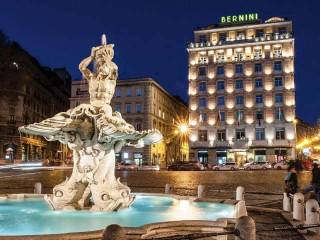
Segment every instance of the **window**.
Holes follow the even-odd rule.
[[[235,115],[235,119],[238,124],[242,122],[244,119],[244,111],[240,110],[239,110],[237,111],[236,111]]]
[[[141,131],[142,129],[142,123],[141,122],[137,122],[136,125],[136,127],[135,127],[137,131]]]
[[[285,138],[285,128],[276,128],[276,140],[284,140]]]
[[[245,38],[245,32],[243,31],[238,31],[237,34],[237,40],[244,40]]]
[[[199,62],[198,60],[199,64],[207,64],[208,62],[208,58],[205,56],[200,56],[199,58]]]
[[[226,33],[219,33],[219,41],[223,42],[226,41]]]
[[[206,90],[206,82],[200,82],[198,87],[198,91],[201,92],[205,92]]]
[[[261,95],[256,95],[256,104],[262,104],[263,102],[263,96]]]
[[[259,120],[259,121],[264,119],[263,111],[259,110],[256,112],[256,119]]]
[[[261,73],[262,71],[262,64],[260,63],[256,63],[255,66],[255,73]]]
[[[206,122],[207,120],[207,114],[205,113],[200,113],[199,120],[199,122]]]
[[[217,140],[220,141],[226,141],[226,130],[218,130],[217,133]]]
[[[224,74],[224,66],[217,66],[217,75],[219,76],[223,76]]]
[[[199,67],[198,71],[198,75],[201,76],[206,76],[206,71],[207,73],[206,68],[207,67]]]
[[[207,102],[206,98],[202,98],[204,97],[200,98],[199,99],[199,107],[204,108],[207,106]]]
[[[282,57],[282,51],[280,47],[276,48],[274,48],[273,52],[273,56],[276,58]]]
[[[235,69],[235,73],[238,74],[238,75],[243,74],[243,65],[241,64],[236,64]]]
[[[120,103],[116,103],[115,106],[115,111],[120,112],[121,112],[121,104]]]
[[[245,129],[236,129],[236,140],[241,140],[245,139]]]
[[[207,141],[207,130],[200,130],[199,129],[198,136],[199,141]]]
[[[274,79],[275,85],[275,87],[282,87],[283,85],[282,78],[281,77],[277,77]]]
[[[199,41],[200,43],[204,43],[207,42],[207,38],[206,35],[200,35],[199,37]]]
[[[264,35],[264,29],[256,29],[256,37],[263,37]]]
[[[277,109],[276,107],[275,116],[276,114],[275,118],[276,120],[283,121],[284,119],[284,113],[282,108],[278,107]]]
[[[225,120],[225,112],[219,112],[219,120],[222,122],[226,121]]]
[[[263,83],[262,79],[256,79],[255,82],[255,88],[262,88],[263,87]]]
[[[282,103],[283,101],[283,94],[281,93],[277,93],[275,96],[275,103]]]
[[[234,60],[237,61],[243,61],[243,59],[244,53],[242,52],[237,52],[236,51]]]
[[[141,103],[136,103],[136,113],[141,113],[142,111],[142,107]]]
[[[282,62],[280,61],[275,61],[274,64],[274,71],[281,72],[282,70]]]
[[[129,96],[127,97],[132,96],[131,92],[131,88],[129,88],[131,87],[127,88],[127,95],[125,96]]]
[[[235,85],[235,89],[239,90],[242,89],[243,89],[243,80],[236,80]]]
[[[220,90],[224,90],[225,88],[224,81],[217,81],[217,90],[219,91]]]
[[[218,52],[217,54],[217,58],[216,59],[218,63],[222,63],[226,61],[225,60],[224,52]]]
[[[242,96],[236,96],[236,105],[243,105],[244,103],[244,97]]]
[[[262,49],[255,49],[253,53],[253,58],[256,60],[262,59]]]
[[[136,96],[142,96],[142,88],[136,88]]]
[[[117,97],[121,97],[121,89],[120,88],[116,88],[115,93],[116,98]]]
[[[126,104],[126,113],[131,113],[131,104]]]
[[[285,27],[279,27],[279,31],[278,29],[279,34],[283,34],[287,33],[287,28]]]
[[[256,128],[255,131],[256,140],[265,140],[265,129],[263,128]]]
[[[217,100],[218,104],[216,105],[220,106],[224,106],[225,102],[224,100],[224,96],[219,96],[218,98],[218,102]]]

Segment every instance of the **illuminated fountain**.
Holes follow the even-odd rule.
[[[54,187],[52,196],[46,196],[46,200],[55,210],[66,209],[81,209],[91,207],[92,210],[101,211],[112,211],[128,207],[134,201],[134,196],[131,192],[129,187],[121,183],[115,176],[115,153],[119,153],[123,146],[133,146],[138,148],[158,142],[162,139],[162,135],[158,130],[136,131],[133,126],[129,124],[124,120],[119,112],[113,112],[110,103],[115,90],[118,73],[118,67],[112,60],[114,55],[113,44],[107,44],[105,35],[102,36],[102,45],[97,47],[93,47],[90,56],[86,58],[80,63],[79,68],[89,85],[90,104],[82,104],[73,109],[63,112],[57,114],[53,117],[40,122],[18,128],[23,133],[42,136],[49,141],[59,141],[64,144],[67,144],[73,153],[73,169],[71,177],[60,184]],[[93,72],[88,67],[92,62],[94,66]],[[90,205],[90,197],[92,200]]]

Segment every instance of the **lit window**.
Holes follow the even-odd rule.
[[[243,80],[236,80],[235,84],[235,88],[239,90],[242,89],[243,89]]]
[[[278,103],[282,103],[283,101],[283,94],[281,93],[277,93],[275,96],[275,102]]]
[[[200,130],[199,129],[198,136],[199,141],[207,141],[207,130]]]
[[[220,106],[224,106],[225,103],[224,96],[220,96],[219,95],[218,99],[217,103],[218,101],[217,105]]]

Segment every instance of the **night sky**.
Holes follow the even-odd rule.
[[[136,0],[120,1],[103,0],[77,1],[69,0],[11,1],[1,1],[0,14],[0,28],[8,35],[10,39],[18,42],[44,65],[52,67],[66,67],[75,80],[81,76],[78,70],[78,65],[81,59],[89,55],[91,47],[100,43],[100,37],[102,33],[107,33],[108,42],[115,43],[115,60],[120,72],[119,79],[138,77],[153,77],[172,94],[179,95],[187,101],[187,43],[193,39],[193,29],[219,22],[221,16],[226,15],[257,12],[263,20],[273,16],[287,17],[293,21],[294,26],[296,59],[295,65],[297,116],[313,123],[320,115],[320,50],[319,5],[318,1],[270,0],[249,0],[245,1],[235,0],[199,0],[187,1],[179,0],[144,1]]]

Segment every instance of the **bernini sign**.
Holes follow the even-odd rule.
[[[250,13],[248,14],[241,14],[237,15],[223,16],[221,18],[221,23],[234,23],[247,22],[254,21],[258,20],[258,13]]]

